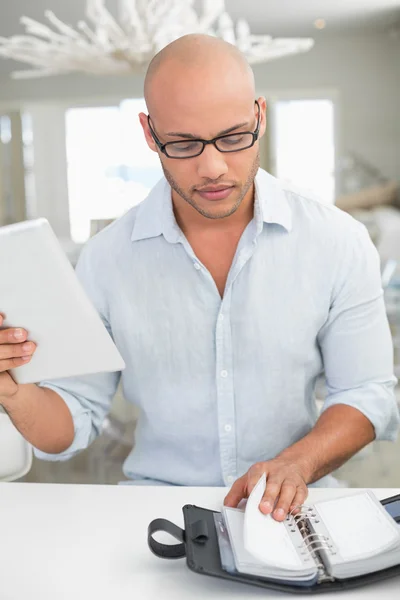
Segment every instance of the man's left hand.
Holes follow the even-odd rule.
[[[260,510],[265,514],[271,514],[276,521],[283,521],[289,512],[305,502],[308,493],[305,470],[298,465],[284,458],[278,457],[269,461],[257,463],[251,467],[245,475],[236,480],[224,501],[225,506],[236,507],[242,499],[249,496],[264,472],[267,479],[266,489],[260,504]]]

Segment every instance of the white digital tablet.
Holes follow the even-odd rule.
[[[16,382],[21,384],[36,383],[43,380],[122,370],[125,364],[98,313],[87,296],[47,219],[37,219],[0,227],[0,313],[6,316],[2,328],[19,327],[28,330],[28,340],[35,342],[37,347],[31,361],[27,364],[9,371]]]

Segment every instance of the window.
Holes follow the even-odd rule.
[[[273,154],[275,162],[275,175],[279,178],[287,181],[298,187],[310,192],[324,202],[333,203],[335,196],[335,150],[334,127],[334,105],[332,101],[327,99],[307,99],[303,100],[277,100],[273,106]]]
[[[120,216],[144,199],[150,190],[162,175],[158,155],[148,148],[138,117],[141,111],[146,112],[144,99],[129,99],[116,106],[77,108],[69,109],[66,114],[66,133],[69,209],[72,241],[82,244],[96,231],[108,222]]]

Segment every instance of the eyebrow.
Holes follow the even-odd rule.
[[[201,136],[195,135],[190,133],[174,132],[169,132],[165,134],[166,136],[175,137],[181,137],[191,139],[202,139]],[[245,125],[249,125],[249,124],[246,120],[246,122],[239,124],[219,132],[215,137],[218,137],[223,135],[228,134],[236,130],[237,129],[244,127]]]

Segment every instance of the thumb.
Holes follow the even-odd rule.
[[[5,372],[0,372],[0,396],[7,398],[15,395],[18,389],[18,384],[14,380],[11,375],[8,371],[3,371]]]

